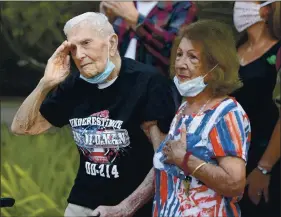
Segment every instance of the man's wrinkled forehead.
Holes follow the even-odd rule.
[[[87,23],[86,23],[83,22],[76,25],[71,29],[67,35],[67,40],[71,42],[72,43],[78,43],[86,39],[98,40],[99,39],[105,39],[106,37],[106,35],[103,28],[99,26],[94,25]]]

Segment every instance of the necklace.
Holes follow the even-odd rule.
[[[189,124],[186,130],[187,134],[188,133],[193,121],[197,115],[203,112],[205,108],[212,98],[210,98],[205,102],[207,103],[203,104],[195,115],[192,120]],[[177,117],[178,115],[177,120],[177,124],[179,120],[179,119],[182,115],[184,110],[186,107],[186,105],[185,105],[178,114]]]

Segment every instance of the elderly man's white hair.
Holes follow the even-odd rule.
[[[109,22],[107,17],[104,14],[100,13],[91,12],[87,12],[80,15],[74,17],[68,21],[66,23],[63,30],[66,36],[68,35],[72,28],[78,25],[88,24],[92,25],[92,26],[97,32],[99,34],[102,36],[105,36],[110,35],[114,33],[114,30],[112,26]]]

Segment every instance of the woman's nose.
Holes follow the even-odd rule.
[[[187,69],[188,68],[187,61],[185,58],[180,58],[178,61],[177,65],[176,63],[177,67],[178,68]]]

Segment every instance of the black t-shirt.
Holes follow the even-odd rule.
[[[271,136],[277,120],[278,120],[278,110],[273,98],[273,92],[276,82],[277,74],[275,66],[275,61],[277,52],[281,45],[280,40],[259,58],[252,62],[244,66],[240,66],[239,75],[243,83],[243,87],[238,90],[232,94],[237,100],[241,105],[249,117],[251,125],[252,131],[252,140],[251,144],[250,149],[254,150],[257,148],[265,149],[268,143]]]
[[[40,109],[41,114],[53,125],[59,127],[70,124],[80,155],[80,165],[77,176],[69,197],[68,202],[94,209],[100,205],[116,205],[132,193],[142,182],[152,167],[153,147],[139,126],[145,121],[156,120],[162,132],[167,133],[177,108],[171,92],[171,83],[153,67],[127,58],[122,58],[122,63],[120,73],[116,81],[109,87],[102,89],[79,78],[79,73],[74,72],[54,91],[45,99]]]

